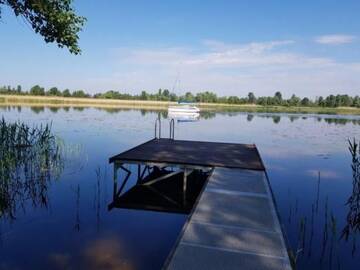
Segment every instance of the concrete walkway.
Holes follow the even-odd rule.
[[[269,185],[264,171],[221,168],[216,167],[193,212],[185,226],[176,247],[168,260],[166,268],[175,270],[224,269],[259,270],[264,269],[291,269],[289,259]]]

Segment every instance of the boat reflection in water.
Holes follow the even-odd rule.
[[[168,118],[172,119],[176,119],[178,123],[179,122],[195,122],[200,120],[200,114],[198,113],[187,113],[175,112],[169,111],[168,116]]]
[[[178,122],[191,122],[198,121],[200,117],[200,109],[192,103],[179,102],[179,106],[172,106],[168,107],[168,117],[171,118],[177,119]]]
[[[169,106],[168,108],[168,112],[179,113],[185,113],[183,114],[190,113],[199,113],[200,111],[200,110],[194,103],[186,102],[179,102],[177,106]]]

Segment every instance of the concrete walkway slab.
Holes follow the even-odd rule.
[[[184,229],[175,249],[167,263],[167,269],[215,269],[272,270],[278,269],[291,270],[290,263],[286,247],[267,178],[264,171],[252,171],[239,169],[215,168],[197,204]]]
[[[207,187],[207,188],[216,189],[222,188],[221,189],[236,191],[257,193],[264,194],[266,193],[266,185],[263,171],[247,170],[231,170],[224,168],[218,168],[213,172],[212,178]]]
[[[278,233],[257,231],[240,228],[234,228],[214,226],[207,224],[202,224],[191,222],[187,227],[183,237],[183,243],[204,245],[222,249],[231,249],[231,250],[249,253],[255,253],[277,257],[281,257],[285,255],[283,252],[281,238]],[[260,245],[257,243],[263,243]]]
[[[205,190],[202,195],[198,205],[193,215],[192,220],[196,221],[233,226],[237,226],[252,229],[275,230],[275,226],[270,206],[267,198],[261,198],[254,196],[244,196],[232,194],[228,194],[209,192]]]
[[[180,244],[177,249],[176,253],[169,265],[168,269],[177,270],[197,270],[201,269],[212,270],[255,270],[289,270],[291,269],[286,259],[268,257],[251,254],[247,254],[206,248],[195,246]]]

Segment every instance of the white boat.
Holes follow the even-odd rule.
[[[193,105],[187,104],[181,104],[183,105],[175,106],[170,106],[168,107],[168,111],[169,113],[184,114],[195,114],[200,112],[200,109],[197,107]]]

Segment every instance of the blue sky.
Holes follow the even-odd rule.
[[[75,0],[74,5],[78,14],[85,16],[88,20],[80,37],[80,43],[83,53],[79,56],[72,55],[65,49],[59,49],[55,44],[47,44],[27,26],[21,18],[16,18],[7,8],[3,9],[0,25],[0,85],[22,85],[25,89],[37,83],[46,87],[56,86],[60,88],[83,89],[91,93],[113,90],[136,93],[142,90],[155,91],[159,88],[174,89],[179,94],[188,90],[195,92],[208,90],[216,92],[220,95],[245,95],[252,90],[257,95],[271,95],[278,90],[289,96],[294,93],[300,96],[314,96],[336,93],[360,94],[360,1],[277,1],[273,0],[231,1],[222,0],[164,1],[109,0],[105,1],[85,0]]]

